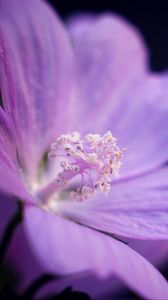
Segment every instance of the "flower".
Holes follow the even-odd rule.
[[[167,165],[168,149],[167,118],[168,114],[167,95],[167,75],[152,74],[147,67],[146,51],[141,38],[134,28],[117,16],[108,14],[93,18],[86,17],[73,19],[68,26],[69,33],[45,2],[38,0],[0,0],[0,87],[3,105],[0,110],[0,190],[8,195],[21,199],[25,204],[24,227],[33,248],[38,258],[50,271],[64,275],[90,270],[103,278],[112,274],[118,277],[138,293],[146,298],[164,299],[168,297],[168,288],[166,280],[149,262],[128,246],[115,239],[116,234],[126,239],[131,238],[154,240],[168,239]],[[84,195],[91,196],[85,201],[73,201],[71,192],[66,189],[55,193],[55,207],[51,207],[46,198],[40,197],[44,193],[43,187],[49,186],[53,179],[65,173],[68,163],[52,159],[46,163],[45,158],[51,144],[63,135],[78,131],[82,137],[89,133],[91,138],[95,133],[100,139],[109,129],[117,139],[122,148],[127,146],[127,151],[123,157],[123,163],[119,177],[112,181],[111,188],[106,197],[103,193],[96,193],[92,199],[88,185],[84,185],[85,194],[73,189],[79,198]],[[72,149],[60,148],[67,154],[69,150],[74,156],[74,145],[71,139],[67,141]],[[96,151],[90,158],[93,168],[93,161],[97,163]],[[91,153],[90,149],[82,159],[83,164]],[[73,184],[79,188],[78,181]]]

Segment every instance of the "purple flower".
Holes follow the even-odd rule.
[[[3,106],[0,110],[0,190],[16,199],[21,199],[25,204],[25,217],[24,221],[25,231],[29,237],[33,249],[40,261],[52,272],[64,275],[90,270],[102,278],[114,274],[143,297],[154,299],[168,298],[168,284],[162,276],[149,262],[128,246],[102,232],[123,237],[149,240],[162,240],[168,238],[168,195],[167,170],[168,147],[167,120],[168,116],[167,87],[168,78],[166,74],[159,75],[151,73],[147,67],[147,56],[143,42],[134,28],[115,15],[103,15],[99,17],[81,17],[71,20],[68,26],[69,35],[58,18],[43,1],[23,0],[0,0],[0,84]],[[54,195],[54,208],[50,206],[48,199],[41,197],[44,193],[43,186],[49,186],[53,179],[65,174],[67,165],[63,164],[61,170],[57,160],[50,160],[46,164],[44,157],[49,150],[51,143],[59,139],[62,134],[78,131],[83,137],[88,133],[102,135],[109,130],[117,137],[120,148],[127,147],[119,177],[112,181],[111,188],[107,196],[97,192],[94,197],[85,201],[73,201],[70,189],[66,188],[67,176],[60,179],[65,181],[64,192],[62,184]],[[86,157],[79,161],[74,153],[74,142],[68,140],[70,150],[64,145],[60,148],[64,155],[71,154],[75,155],[75,171],[82,167],[86,172]],[[100,183],[106,184],[105,177],[99,177],[98,166],[99,152],[96,152],[96,181],[94,181],[94,189]],[[79,197],[81,189],[77,180],[71,188],[77,184],[77,196]],[[83,196],[88,194],[88,176]],[[103,166],[109,167],[109,161],[106,165],[103,157]],[[93,154],[93,148],[86,153]],[[71,179],[71,172],[67,180]],[[85,143],[85,152],[88,147]]]

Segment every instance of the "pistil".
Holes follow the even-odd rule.
[[[111,187],[112,177],[117,176],[121,165],[121,158],[123,155],[124,149],[120,150],[117,144],[117,140],[110,131],[101,136],[98,134],[86,134],[82,140],[80,133],[75,132],[71,134],[61,135],[51,146],[49,154],[49,159],[58,159],[59,157],[61,170],[55,179],[45,187],[38,191],[37,195],[41,202],[45,203],[56,193],[70,189],[70,196],[73,200],[80,201],[86,200],[95,195],[98,191],[101,192],[108,193]],[[76,179],[75,186],[72,179]]]

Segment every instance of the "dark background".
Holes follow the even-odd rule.
[[[128,20],[137,26],[137,27],[141,32],[145,39],[149,49],[150,49],[150,64],[153,71],[159,71],[168,69],[168,1],[166,0],[155,1],[155,0],[116,0],[65,0],[49,0],[48,2],[52,4],[58,12],[61,17],[65,18],[72,14],[80,11],[85,12],[94,12],[113,11],[123,16]]]

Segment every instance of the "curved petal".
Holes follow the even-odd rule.
[[[146,65],[147,57],[144,45],[140,36],[137,31],[124,20],[118,16],[111,14],[105,14],[98,17],[93,17],[85,16],[76,18],[70,22],[69,26],[71,35],[73,39],[78,74],[79,98],[81,102],[79,109],[81,108],[81,115],[79,120],[84,119],[85,121],[85,131],[92,130],[97,130],[102,131],[102,125],[106,122],[108,117],[117,104],[120,98],[126,91],[130,84],[134,84],[146,74]]]
[[[67,20],[66,24],[67,26],[71,37],[75,43],[75,44],[78,43],[79,38],[82,42],[83,35],[87,35],[92,25],[94,25],[95,22],[97,18],[98,18],[96,14],[86,14],[78,13],[78,14],[70,16]]]
[[[14,136],[12,127],[9,119],[6,113],[0,108],[0,191],[7,194],[8,195],[12,195],[28,202],[34,202],[33,197],[31,196],[22,182],[21,175],[18,164],[17,159],[16,149]]]
[[[18,282],[17,286],[17,290],[19,290],[19,293],[23,292],[30,284],[38,278],[48,272],[41,265],[34,255],[33,251],[30,246],[30,244],[25,233],[24,226],[23,224],[20,224],[15,231],[7,251],[6,255],[6,259],[10,264],[18,276],[17,277]]]
[[[14,137],[12,131],[12,125],[7,115],[1,107],[0,108],[0,161],[1,161],[7,165],[11,170],[16,171],[17,171],[18,167],[16,156],[16,147],[14,141]]]
[[[30,244],[24,227],[24,222],[18,226],[15,232],[10,243],[8,250],[5,256],[5,261],[9,262],[12,267],[18,275],[17,280],[18,278],[17,291],[21,294],[26,288],[32,284],[32,282],[44,274],[48,274],[48,268],[43,265],[36,256],[34,256],[33,250]],[[111,278],[102,280],[93,275],[91,272],[78,273],[72,276],[68,276],[59,278],[56,276],[55,280],[40,288],[39,292],[37,294],[37,299],[42,299],[47,296],[61,292],[68,286],[72,286],[74,290],[81,291],[88,293],[95,299],[98,299],[98,295],[101,299],[105,298],[104,296],[107,292],[111,293],[112,289],[116,290],[117,288],[121,291],[122,285],[117,284],[119,280],[109,279]],[[0,239],[4,232],[6,226],[16,211],[17,207],[16,203],[6,196],[0,194]],[[18,248],[19,250],[19,256],[18,253]],[[97,287],[95,290],[95,285]]]
[[[49,293],[55,293],[64,290],[68,286],[72,286],[74,290],[82,291],[87,293],[94,299],[98,300],[107,299],[111,300],[111,296],[114,299],[124,299],[125,286],[122,281],[117,278],[110,276],[107,278],[102,279],[92,275],[87,273],[89,272],[80,274],[78,273],[74,276],[67,276],[62,278],[53,283],[48,285],[40,290],[38,297],[44,297],[45,292],[47,296]],[[151,262],[156,266],[161,267],[161,264],[167,263],[168,241],[137,241],[139,240],[133,241],[129,240],[129,246],[138,252]]]
[[[139,35],[133,27],[119,17],[110,14],[99,17],[93,16],[83,16],[74,18],[70,22],[69,29],[74,41],[79,77],[79,98],[82,102],[81,107],[82,111],[79,120],[79,127],[81,131],[103,133],[107,130],[111,130],[121,146],[128,149],[124,157],[124,162],[121,171],[121,175],[128,176],[145,172],[156,167],[164,162],[168,160],[168,124],[167,120],[168,116],[168,75],[158,76],[150,73],[146,68],[146,55],[145,48]]]
[[[12,172],[11,170],[6,164],[2,163],[0,165],[0,191],[8,195],[10,195],[16,197],[16,198],[26,202],[34,205],[35,204],[35,200],[31,194],[28,191],[26,187],[22,182],[20,177],[17,172]]]
[[[52,11],[45,2],[38,0],[20,0],[0,0],[0,87],[5,108],[11,118],[17,134],[16,142],[19,148],[21,143],[22,149],[19,154],[29,171],[33,170],[36,166],[49,145],[55,138],[59,134],[69,128],[72,118],[70,117],[73,110],[74,87],[73,64],[73,55],[69,39],[62,24],[59,19]]]
[[[112,234],[141,239],[168,239],[168,184],[167,180],[168,176],[168,168],[165,167],[153,173],[135,179],[130,181],[122,181],[112,185],[110,193],[107,196],[99,195],[89,201],[81,203],[79,202],[75,203],[70,201],[64,202],[59,201],[56,205],[56,210],[64,216],[77,222],[96,229],[105,231]]]
[[[121,299],[118,296],[117,292],[121,293],[122,290],[123,292],[125,287],[121,282],[121,281],[116,278],[112,276],[108,278],[103,279],[93,275],[91,272],[85,272],[83,273],[78,273],[68,276],[63,277],[55,282],[41,288],[39,292],[37,294],[37,299],[41,299],[42,297],[43,299],[46,294],[46,297],[51,294],[55,294],[60,293],[64,290],[69,286],[71,286],[74,291],[78,291],[87,293],[91,298],[91,299],[98,300],[106,299],[107,300],[111,300],[112,295],[116,299]]]
[[[139,253],[149,261],[156,266],[160,268],[168,263],[168,240],[156,240],[158,241],[152,240],[142,240],[128,239],[128,245],[137,252]],[[152,250],[156,249],[155,250],[155,251]]]
[[[37,208],[28,208],[26,211],[25,225],[32,245],[36,254],[43,263],[47,266],[50,271],[62,274],[72,273],[92,269],[98,275],[102,277],[112,274],[118,276],[129,286],[145,298],[156,299],[168,298],[168,286],[166,281],[156,269],[142,257],[127,246],[111,238],[99,233],[83,227]]]
[[[168,121],[167,123],[168,115],[168,74],[158,76],[156,75],[151,75],[145,78],[134,88],[132,88],[123,96],[117,109],[107,123],[111,124],[111,129],[121,145],[122,146],[127,147],[127,151],[124,156],[121,171],[121,176],[127,177],[144,173],[159,167],[162,164],[168,161]]]

